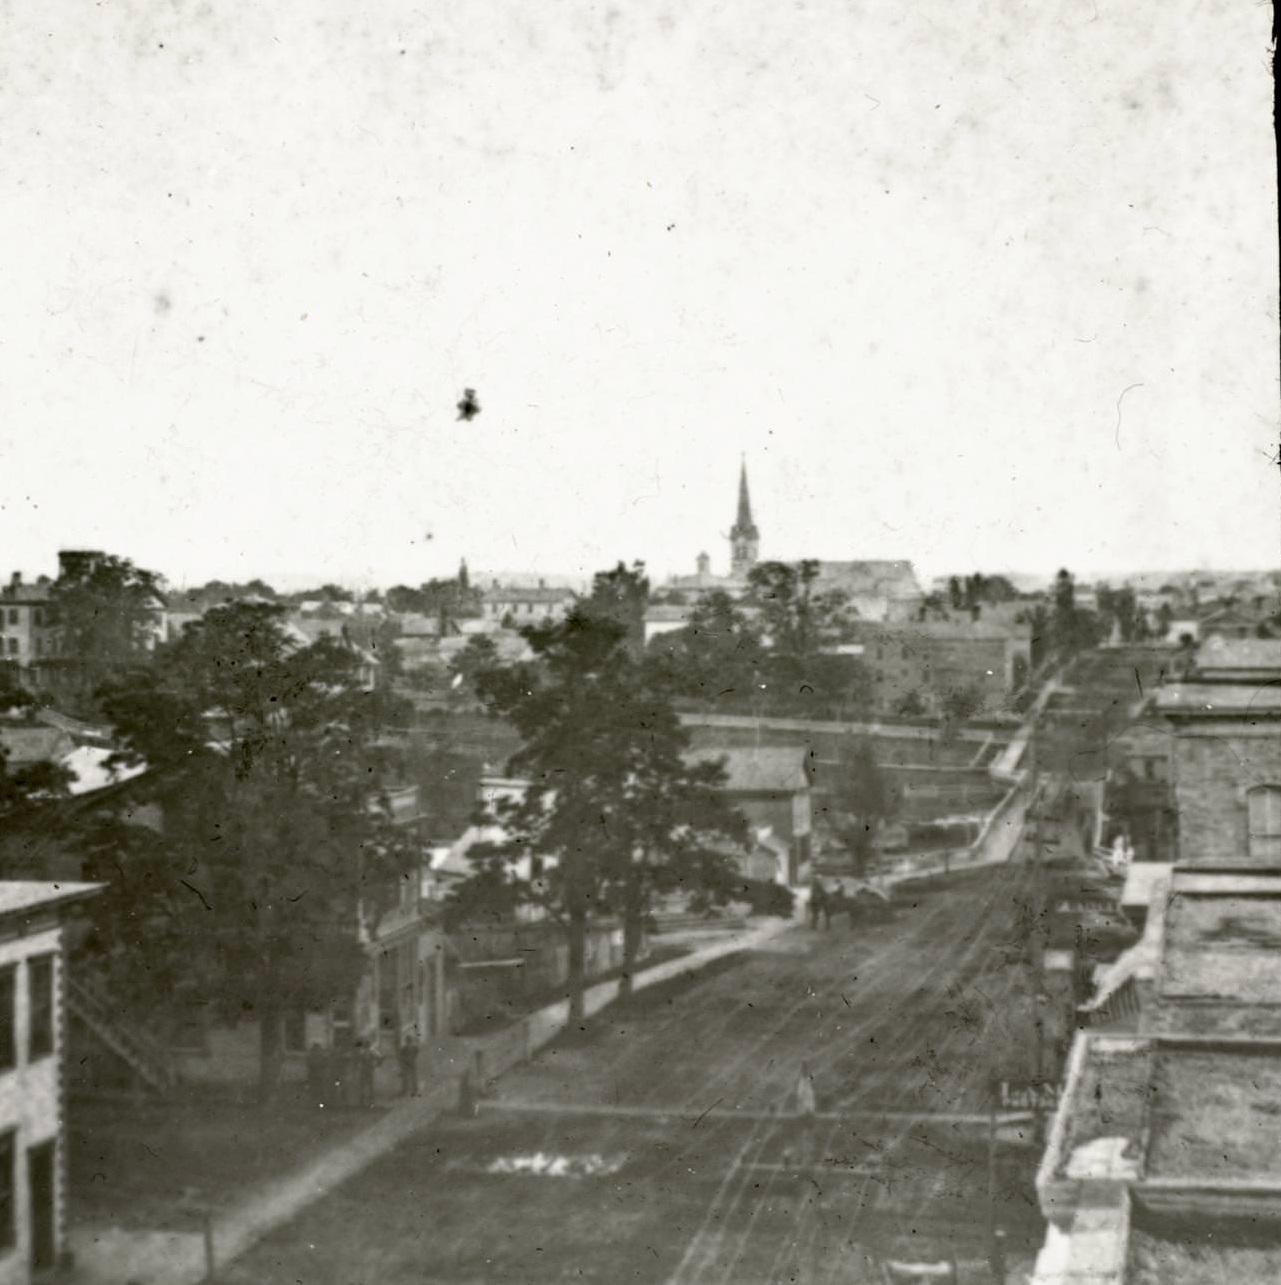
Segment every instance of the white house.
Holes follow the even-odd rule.
[[[35,1274],[56,1267],[62,1257],[66,1234],[66,1162],[63,1055],[65,1043],[65,972],[61,912],[69,905],[97,893],[100,884],[0,881],[0,1285],[27,1285]]]

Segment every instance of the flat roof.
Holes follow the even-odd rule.
[[[1281,1280],[1281,1245],[1268,1243],[1256,1233],[1255,1243],[1235,1243],[1225,1238],[1221,1228],[1214,1228],[1214,1234],[1198,1234],[1190,1229],[1185,1235],[1163,1236],[1132,1228],[1130,1234],[1125,1285],[1200,1285],[1276,1281]]]
[[[1158,1046],[1152,1082],[1151,1136],[1146,1165],[1148,1176],[1159,1178],[1273,1180],[1281,1167],[1281,1134],[1275,1113],[1281,1100],[1281,1051],[1265,1043],[1256,1053],[1247,1042],[1239,1049]]]
[[[107,885],[101,883],[18,880],[0,880],[0,920],[26,917],[38,912],[44,913],[95,894]]]
[[[1156,705],[1158,711],[1168,717],[1204,717],[1253,715],[1261,717],[1274,717],[1281,713],[1281,684],[1206,684],[1191,682],[1166,685],[1157,692]]]

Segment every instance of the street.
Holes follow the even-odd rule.
[[[874,927],[792,928],[764,950],[725,961],[700,975],[641,994],[549,1046],[536,1060],[504,1077],[475,1120],[443,1120],[329,1195],[225,1271],[230,1282],[385,1285],[427,1281],[751,1282],[874,1281],[878,1257],[959,1259],[962,1280],[987,1281],[988,1145],[984,1118],[992,1076],[1026,1074],[1033,1060],[1030,980],[1012,948],[1014,898],[1025,871],[1009,865],[969,874],[903,908],[895,922]],[[997,1215],[1015,1255],[1040,1239],[1030,1182],[1034,1151],[1001,1147],[994,1172]],[[794,1111],[803,1062],[815,1088],[816,1112],[808,1126]]]

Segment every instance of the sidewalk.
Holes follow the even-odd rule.
[[[384,1116],[362,1133],[298,1169],[251,1192],[236,1208],[220,1217],[211,1228],[215,1266],[223,1266],[318,1199],[457,1105],[460,1075],[476,1066],[476,1055],[481,1053],[486,1080],[501,1074],[542,1048],[562,1030],[568,1018],[567,1000],[539,1010],[493,1036],[442,1041],[433,1046],[429,1088],[421,1097],[392,1104]],[[70,1239],[76,1263],[65,1279],[69,1285],[198,1285],[207,1279],[205,1236],[197,1230],[190,1233],[136,1232],[87,1226],[73,1228]],[[633,982],[638,991],[698,970],[725,956],[753,949],[793,927],[795,921],[771,919],[639,972]],[[618,998],[619,981],[611,980],[589,988],[584,995],[584,1011],[589,1017]]]

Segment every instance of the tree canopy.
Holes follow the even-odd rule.
[[[61,698],[75,713],[96,714],[94,691],[112,675],[145,662],[160,635],[160,619],[165,604],[159,574],[135,566],[130,560],[107,554],[81,558],[67,564],[50,592],[61,635],[59,667],[63,675]]]
[[[861,877],[866,874],[869,862],[875,850],[875,835],[881,823],[895,815],[901,805],[901,793],[877,761],[872,743],[865,737],[846,737],[841,742],[836,766],[823,774],[828,816],[832,828],[849,851],[854,873]]]
[[[726,885],[727,849],[743,841],[743,822],[725,807],[718,789],[723,771],[715,764],[689,765],[683,756],[689,742],[664,690],[628,645],[627,626],[608,610],[593,614],[590,603],[580,601],[564,620],[532,626],[523,631],[534,654],[530,662],[484,669],[475,681],[486,706],[509,719],[524,739],[510,767],[527,784],[513,795],[498,800],[487,817],[503,836],[474,850],[478,883],[499,907],[519,903],[538,905],[567,931],[569,950],[571,1012],[581,1014],[587,924],[592,914],[616,913],[624,920],[625,976],[631,977],[645,914],[659,893]],[[475,897],[475,885],[461,895]]]
[[[100,833],[96,860],[148,875],[151,890],[147,903],[164,927],[159,938],[182,949],[184,978],[193,1001],[207,1002],[227,1020],[251,1013],[260,1022],[263,1090],[275,1083],[284,1017],[293,1010],[326,1008],[350,998],[363,971],[362,928],[369,927],[417,860],[416,847],[393,825],[384,789],[398,780],[394,753],[379,741],[379,732],[393,712],[386,694],[361,690],[355,653],[330,637],[302,647],[282,625],[280,607],[261,603],[237,603],[210,611],[177,641],[159,650],[152,666],[116,677],[101,692],[101,701],[124,746],[123,757],[151,767],[164,814],[163,851],[134,827]],[[112,962],[138,982],[139,960],[117,950]]]

